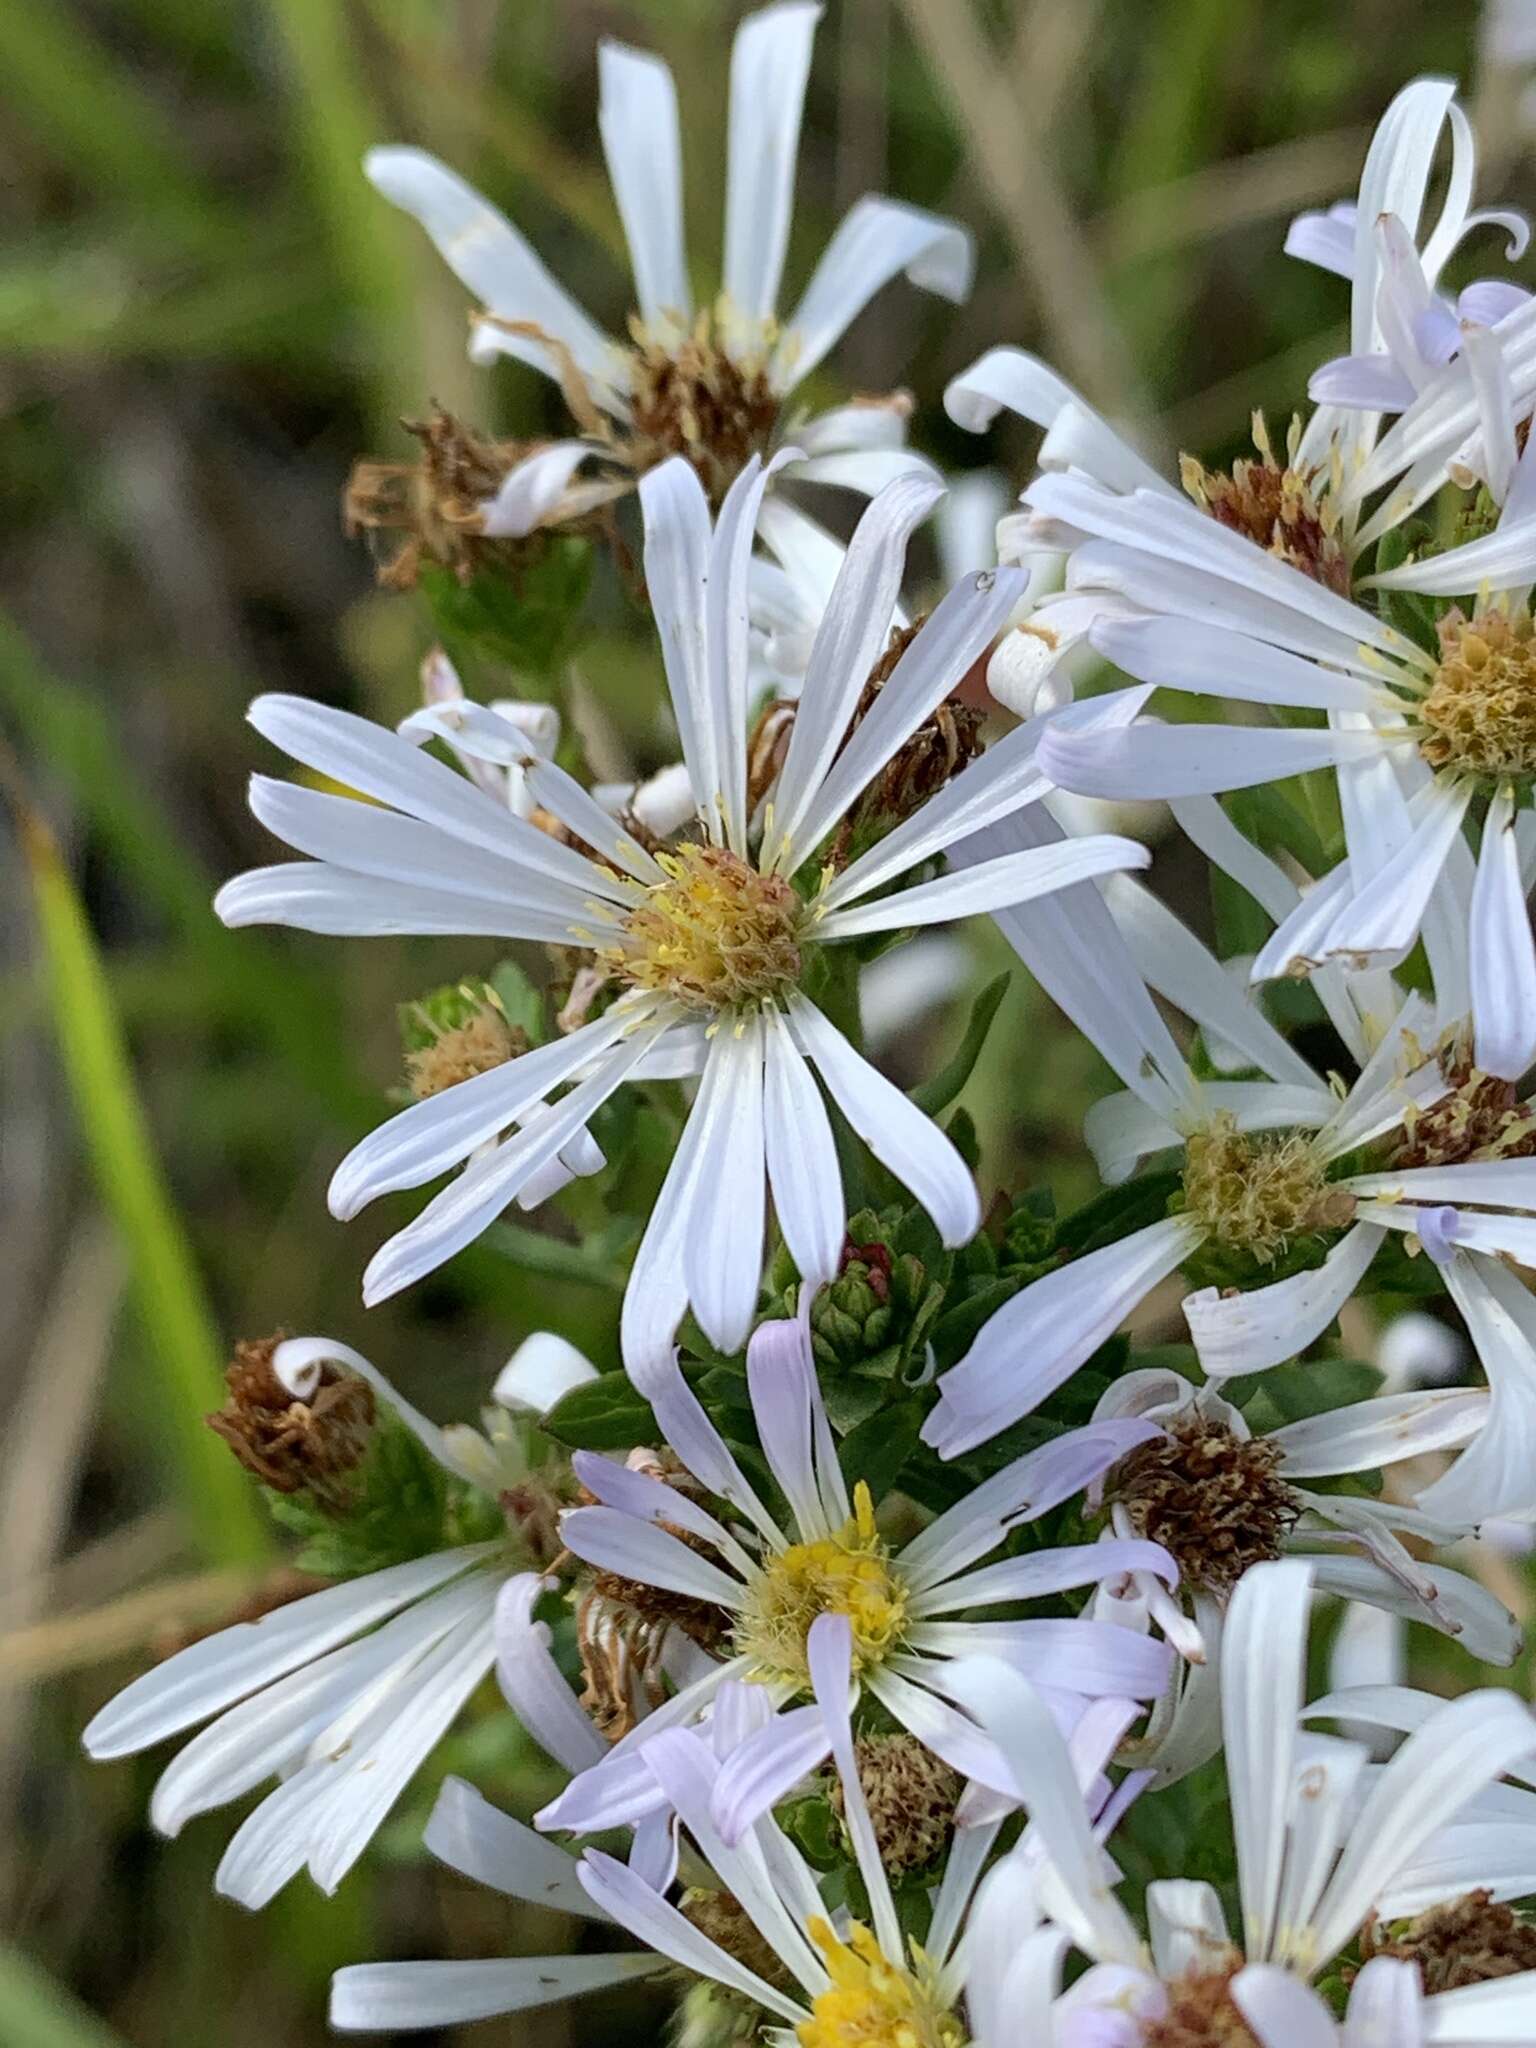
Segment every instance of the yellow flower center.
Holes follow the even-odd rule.
[[[807,1929],[831,1977],[831,1986],[813,2001],[811,2018],[796,2026],[801,2048],[964,2048],[965,2033],[958,2019],[938,2004],[931,1969],[914,1945],[912,1971],[889,1963],[867,1927],[853,1922],[844,1941],[838,1938],[828,1921],[816,1920]]]
[[[665,992],[691,1008],[712,1013],[747,1006],[779,993],[800,979],[802,902],[785,880],[761,873],[738,855],[714,845],[688,844],[656,856],[668,879],[650,889],[639,906],[627,916],[622,943],[599,957],[610,973],[634,986]]]
[[[1187,1140],[1183,1185],[1187,1212],[1205,1225],[1211,1237],[1221,1244],[1248,1252],[1261,1264],[1271,1264],[1299,1237],[1346,1227],[1353,1217],[1354,1200],[1347,1190],[1327,1183],[1324,1165],[1307,1133],[1241,1133],[1231,1112],[1222,1111]]]
[[[1432,685],[1417,707],[1421,753],[1430,766],[1497,782],[1536,775],[1536,638],[1529,612],[1476,611],[1470,620],[1453,610],[1440,623],[1441,660]]]
[[[792,1546],[771,1560],[753,1586],[734,1632],[736,1650],[754,1660],[754,1676],[762,1681],[789,1680],[801,1685],[808,1683],[807,1640],[812,1623],[823,1613],[840,1613],[850,1618],[855,1672],[881,1663],[902,1640],[908,1592],[891,1568],[888,1551],[876,1532],[869,1487],[861,1481],[854,1490],[855,1513],[836,1535]]]

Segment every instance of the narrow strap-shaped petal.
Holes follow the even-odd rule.
[[[762,1264],[766,1193],[763,1111],[764,1019],[754,1013],[733,1026],[727,1019],[710,1044],[702,1087],[691,1116],[705,1119],[705,1138],[697,1173],[709,1196],[692,1204],[683,1221],[682,1266],[690,1303],[702,1329],[719,1350],[730,1355],[745,1346],[756,1310]]]
[[[841,1785],[844,1823],[852,1843],[856,1862],[871,1907],[876,1937],[888,1961],[899,1966],[906,1952],[905,1943],[860,1776],[850,1712],[852,1673],[852,1627],[847,1614],[829,1612],[817,1616],[807,1635],[807,1656],[810,1679]]]
[[[1211,1286],[1186,1296],[1182,1306],[1203,1372],[1213,1379],[1263,1370],[1300,1355],[1334,1320],[1354,1292],[1386,1234],[1377,1223],[1359,1223],[1350,1229],[1318,1268],[1233,1295]]]
[[[723,276],[727,331],[734,345],[752,347],[775,312],[789,236],[800,126],[814,35],[822,8],[799,0],[788,0],[747,16],[736,32],[731,53]]]
[[[1411,807],[1414,825],[1409,839],[1364,881],[1352,856],[1352,889],[1320,942],[1325,956],[1344,956],[1350,964],[1392,966],[1402,959],[1418,937],[1432,892],[1461,829],[1473,792],[1469,782],[1434,782]],[[1340,733],[1336,739],[1365,739],[1371,736]]]
[[[696,1599],[714,1603],[733,1613],[743,1602],[743,1586],[662,1527],[614,1509],[600,1507],[571,1509],[561,1520],[561,1536],[572,1553],[595,1567]]]
[[[1502,787],[1489,802],[1471,902],[1469,962],[1476,1062],[1482,1070],[1504,1079],[1517,1080],[1536,1059],[1536,956],[1515,831],[1515,803],[1511,790]]]
[[[444,886],[416,884],[318,862],[302,861],[249,870],[226,883],[215,897],[214,910],[231,929],[267,923],[327,936],[432,936],[517,938],[565,946],[589,944],[608,921],[599,904],[580,912],[573,908],[551,909],[518,902],[510,890],[499,899],[491,893],[475,894]]]
[[[986,1566],[913,1597],[910,1610],[917,1619],[1005,1601],[1028,1600],[1098,1582],[1102,1579],[1135,1571],[1157,1574],[1170,1586],[1178,1583],[1178,1565],[1161,1545],[1136,1539],[1109,1541],[1063,1546]]]
[[[754,455],[733,482],[722,504],[710,545],[705,596],[705,683],[717,782],[707,794],[718,797],[724,837],[736,852],[746,854],[747,711],[750,686],[750,568],[759,509],[771,478],[799,454],[794,448],[780,448],[765,464]]]
[[[694,793],[701,811],[712,805],[721,781],[710,702],[706,616],[712,533],[708,501],[696,471],[684,457],[676,456],[648,471],[640,480],[639,493],[644,523],[644,566],[647,591],[661,644],[669,694]]]
[[[914,284],[959,304],[968,296],[974,268],[974,244],[968,232],[954,221],[884,197],[869,195],[857,200],[838,226],[794,311],[786,318],[770,372],[777,389],[787,393],[818,365],[877,292],[903,270]]]
[[[748,1353],[748,1388],[764,1454],[795,1516],[801,1540],[814,1540],[830,1533],[849,1517],[849,1501],[816,1378],[807,1321],[768,1320],[755,1331]]]
[[[532,2010],[656,1974],[667,1966],[662,1955],[629,1953],[609,1955],[567,1955],[488,1960],[377,1963],[346,1966],[333,1975],[328,2020],[337,2033],[382,2033],[462,2025],[508,2013]]]
[[[1100,876],[1151,866],[1151,852],[1138,842],[1117,835],[1097,834],[1067,839],[1062,844],[1015,852],[962,868],[877,901],[830,912],[819,929],[828,943],[879,931],[899,930],[1007,908]]]
[[[722,1756],[711,1809],[724,1840],[737,1845],[750,1828],[825,1762],[831,1751],[831,1740],[820,1707],[811,1704],[775,1715],[762,1728]]]
[[[593,1919],[607,1921],[576,1880],[576,1858],[490,1803],[461,1777],[446,1777],[423,1833],[423,1846],[449,1867],[512,1898]]]
[[[494,1621],[497,1676],[505,1697],[528,1733],[550,1757],[573,1774],[589,1768],[608,1754],[607,1746],[582,1710],[553,1657],[549,1625],[535,1618],[533,1610],[539,1596],[553,1585],[528,1572],[511,1577],[498,1593]]]
[[[1128,674],[1156,686],[1245,701],[1320,709],[1369,709],[1380,702],[1380,692],[1359,678],[1334,672],[1240,633],[1185,618],[1105,618],[1091,629],[1090,637],[1097,652]]]
[[[943,486],[927,477],[909,476],[887,485],[871,503],[856,527],[824,609],[809,656],[789,746],[773,797],[772,823],[765,834],[764,865],[774,866],[782,842],[800,843],[799,827],[846,734],[873,665],[885,648],[898,601],[908,538],[943,495]]]
[[[363,166],[379,193],[418,220],[455,274],[492,314],[540,329],[569,352],[584,375],[603,380],[613,345],[558,283],[507,218],[437,159],[417,148],[394,146],[370,150]],[[557,357],[535,344],[533,359],[552,376],[560,374]]]
[[[1420,1492],[1419,1503],[1426,1513],[1473,1525],[1488,1517],[1510,1514],[1528,1515],[1536,1504],[1536,1311],[1524,1284],[1496,1258],[1456,1250],[1440,1272],[1465,1320],[1489,1384],[1492,1409],[1487,1425],[1448,1471]]]
[[[812,1289],[830,1282],[838,1270],[846,1229],[846,1210],[840,1164],[828,1114],[818,1087],[781,1013],[774,1007],[763,1018],[765,1161],[779,1227],[803,1282]]]
[[[1028,579],[1023,570],[1001,568],[966,579],[946,594],[906,648],[866,716],[806,800],[792,839],[784,841],[775,854],[775,864],[786,872],[800,865],[941,700],[959,686],[972,662],[988,647],[1025,591]]]
[[[1231,1999],[1248,2024],[1260,2048],[1338,2048],[1338,2030],[1331,2011],[1321,1998],[1296,1975],[1275,1965],[1261,1962],[1248,1964],[1233,1977],[1229,1986]],[[1416,2048],[1409,2037],[1404,2037],[1404,2048]]]
[[[790,997],[789,1020],[799,1044],[818,1069],[837,1106],[875,1154],[929,1212],[946,1246],[967,1243],[980,1227],[980,1204],[973,1175],[954,1145],[913,1101],[869,1064],[808,999],[797,992]]]
[[[610,180],[628,243],[641,319],[654,327],[670,318],[686,327],[693,313],[683,236],[681,140],[675,87],[669,67],[658,57],[606,39],[599,44],[599,128]]]
[[[1222,1653],[1225,1684],[1222,1714],[1244,1928],[1244,1952],[1254,1961],[1267,1960],[1273,1952],[1284,1865],[1287,1813],[1293,1785],[1297,1718],[1303,1697],[1306,1639],[1312,1580],[1306,1563],[1288,1560],[1256,1565],[1240,1580],[1229,1609]]]
[[[1000,347],[990,350],[949,383],[944,394],[945,409],[957,424],[973,432],[984,432],[1005,408],[1051,432],[1064,412],[1073,411],[1096,428],[1093,464],[1083,463],[1097,481],[1118,492],[1141,488],[1176,496],[1168,482],[1089,407],[1081,395],[1038,358],[1014,348]]]
[[[1267,1440],[1281,1452],[1283,1471],[1287,1480],[1370,1470],[1435,1450],[1456,1448],[1476,1434],[1487,1417],[1488,1397],[1477,1389],[1439,1388],[1375,1397],[1286,1424],[1267,1433]]]
[[[1119,731],[1078,731],[1069,713],[1059,714],[1040,743],[1040,768],[1063,788],[1082,795],[1128,799],[1172,798],[1245,789],[1381,752],[1393,742],[1379,734],[1297,728],[1141,723]]]

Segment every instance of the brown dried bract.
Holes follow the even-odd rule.
[[[1105,1485],[1106,1497],[1124,1506],[1140,1535],[1169,1549],[1187,1582],[1226,1597],[1254,1564],[1279,1556],[1284,1539],[1301,1515],[1301,1503],[1279,1475],[1280,1448],[1262,1438],[1241,1439],[1225,1424],[1192,1411],[1165,1423],[1163,1436],[1138,1446],[1110,1472]]]
[[[1426,1996],[1434,1995],[1536,1969],[1536,1928],[1508,1905],[1494,1902],[1490,1891],[1482,1888],[1429,1910],[1410,1921],[1389,1927],[1373,1921],[1361,1934],[1362,1959],[1383,1955],[1417,1964]]]
[[[318,1386],[308,1400],[297,1399],[282,1383],[272,1365],[281,1333],[263,1340],[239,1342],[226,1372],[227,1399],[222,1409],[206,1418],[209,1425],[230,1447],[243,1465],[263,1484],[284,1495],[306,1492],[328,1513],[345,1513],[352,1499],[349,1477],[366,1454],[377,1412],[373,1391],[366,1381],[328,1364],[321,1366]]]

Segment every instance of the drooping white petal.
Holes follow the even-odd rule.
[[[1536,515],[1519,519],[1504,519],[1492,533],[1416,563],[1365,580],[1384,589],[1405,589],[1440,596],[1474,595],[1482,588],[1502,590],[1536,581]]]
[[[572,1772],[587,1769],[607,1754],[606,1746],[580,1707],[554,1660],[549,1626],[535,1618],[533,1609],[546,1583],[527,1573],[512,1577],[498,1594],[494,1621],[497,1674],[504,1696],[530,1735],[556,1761]]]
[[[676,92],[669,67],[653,55],[604,38],[598,48],[599,94],[598,123],[610,180],[628,243],[641,319],[653,327],[670,319],[686,327],[693,312],[683,235],[682,202],[682,154]]]
[[[764,1021],[754,1014],[734,1025],[725,1024],[710,1045],[705,1072],[710,1086],[707,1144],[699,1165],[700,1176],[711,1191],[710,1198],[694,1207],[685,1220],[682,1244],[683,1271],[693,1311],[706,1335],[723,1353],[735,1353],[745,1344],[755,1314],[761,1269],[765,1210],[765,1163],[763,1117]],[[707,1114],[703,1088],[692,1115]]]
[[[823,1764],[831,1752],[831,1738],[819,1706],[811,1705],[775,1715],[764,1727],[724,1754],[713,1797],[712,1811],[723,1838],[734,1847],[748,1830]]]
[[[425,1848],[449,1867],[512,1898],[592,1919],[607,1920],[578,1884],[574,1857],[496,1807],[460,1777],[446,1777],[422,1837]]]
[[[789,1001],[789,1023],[803,1052],[812,1060],[841,1112],[878,1158],[907,1187],[930,1214],[946,1246],[967,1243],[980,1227],[980,1204],[973,1175],[954,1146],[931,1119],[869,1063],[807,998],[795,991]]]
[[[1110,425],[1091,412],[1080,395],[1041,360],[1015,348],[999,347],[987,352],[945,387],[944,406],[955,423],[972,432],[985,432],[1001,409],[1010,410],[1049,431],[1068,408],[1091,420],[1102,432],[1096,444],[1097,461],[1090,468],[1096,480],[1118,492],[1143,488],[1173,496],[1171,488],[1159,472],[1126,444]]]
[[[1149,1936],[1158,1976],[1169,1982],[1187,1973],[1208,1971],[1230,1948],[1230,1938],[1218,1895],[1208,1883],[1166,1878],[1148,1884],[1146,1896]]]
[[[1486,1517],[1529,1514],[1536,1503],[1536,1309],[1523,1283],[1496,1258],[1456,1251],[1442,1269],[1443,1278],[1462,1313],[1489,1381],[1492,1410],[1486,1427],[1449,1470],[1421,1492],[1419,1502],[1425,1512],[1474,1525]]]
[[[791,220],[796,158],[812,44],[821,6],[791,1],[750,14],[736,32],[731,55],[725,213],[724,290],[727,323],[740,321],[742,343],[754,341],[756,324],[770,320],[776,309]]]
[[[765,463],[754,455],[735,478],[721,507],[710,544],[705,595],[706,650],[704,679],[717,782],[706,794],[718,798],[725,839],[740,854],[746,851],[747,714],[750,683],[750,570],[758,513],[768,483],[799,451],[782,447]]]
[[[1234,1295],[1211,1286],[1186,1296],[1182,1306],[1203,1372],[1216,1379],[1263,1370],[1300,1355],[1330,1325],[1353,1293],[1386,1234],[1378,1224],[1360,1223],[1350,1229],[1320,1267]]]
[[[1243,1951],[1253,1960],[1268,1959],[1274,1949],[1283,1876],[1287,1812],[1293,1785],[1297,1716],[1303,1696],[1307,1623],[1312,1580],[1307,1564],[1288,1560],[1256,1565],[1240,1580],[1229,1609],[1221,1659],[1226,1680],[1222,1712],[1244,1929]]]
[[[577,467],[593,452],[588,444],[574,439],[552,443],[512,466],[493,496],[480,505],[480,533],[487,538],[522,538],[535,531],[556,509]]]
[[[959,304],[969,292],[974,266],[974,246],[969,233],[955,222],[887,198],[868,195],[855,202],[837,228],[794,311],[787,318],[769,370],[776,389],[787,393],[818,365],[876,293],[901,271],[912,283]]]
[[[597,1367],[574,1345],[553,1331],[536,1331],[518,1346],[492,1384],[492,1399],[509,1411],[544,1416],[564,1395],[598,1376]]]
[[[697,806],[702,810],[712,806],[721,782],[710,703],[706,625],[706,611],[712,532],[708,502],[695,469],[680,455],[647,471],[638,484],[645,530],[644,565],[647,591],[661,644],[669,693]]]
[[[416,148],[394,146],[371,150],[363,162],[367,176],[382,195],[418,220],[455,274],[492,314],[509,321],[527,323],[568,351],[582,374],[599,385],[606,383],[612,344],[566,292],[504,216],[437,159]],[[523,342],[511,349],[555,377],[559,375],[559,358],[534,337],[506,338]]]

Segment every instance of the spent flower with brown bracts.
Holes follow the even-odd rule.
[[[798,450],[789,475],[871,494],[896,475],[930,468],[904,447],[908,397],[855,398],[811,419],[790,413],[788,401],[868,302],[902,271],[916,284],[957,302],[967,296],[974,264],[970,236],[955,223],[884,197],[865,195],[847,213],[792,312],[777,312],[790,228],[799,128],[819,5],[784,0],[745,18],[732,44],[727,133],[724,272],[718,297],[696,307],[683,238],[681,144],[674,79],[662,60],[608,39],[599,44],[599,130],[629,249],[636,297],[624,340],[605,335],[572,299],[507,219],[436,159],[417,149],[393,147],[370,151],[366,174],[384,195],[420,221],[454,272],[482,304],[472,326],[471,354],[482,363],[507,354],[549,375],[562,391],[576,435],[530,460],[569,463],[560,489],[583,459],[596,458],[609,493],[616,477],[632,482],[675,455],[689,460],[716,509],[745,465],[791,440]]]
[[[208,1425],[228,1445],[243,1466],[265,1486],[280,1494],[306,1493],[328,1512],[343,1513],[352,1497],[351,1480],[368,1449],[375,1423],[375,1395],[367,1380],[322,1360],[311,1383],[298,1392],[274,1369],[274,1356],[286,1335],[281,1332],[267,1339],[239,1341],[225,1375],[227,1394],[223,1407],[207,1417]]]

